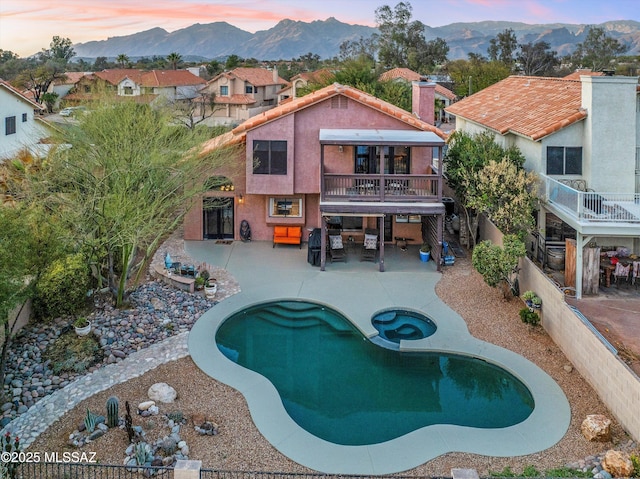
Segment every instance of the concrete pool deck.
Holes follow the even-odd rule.
[[[185,242],[185,250],[195,261],[207,263],[227,269],[240,284],[241,292],[226,299],[204,314],[191,329],[188,342],[191,358],[208,375],[239,390],[247,400],[254,423],[269,442],[287,457],[312,469],[328,473],[355,474],[388,474],[413,468],[447,452],[457,451],[505,457],[529,454],[551,447],[563,437],[569,427],[570,409],[567,400],[559,386],[537,366],[515,353],[476,339],[470,335],[463,319],[436,296],[435,286],[441,276],[433,262],[421,263],[416,248],[405,251],[392,247],[385,248],[385,272],[380,274],[375,263],[359,261],[359,251],[350,252],[346,263],[328,263],[324,272],[308,264],[306,247],[284,246],[272,247],[270,242],[234,243],[222,246],[211,241]],[[406,351],[433,350],[464,354],[481,358],[503,367],[527,385],[534,397],[535,410],[524,422],[507,428],[483,429],[446,425],[428,426],[388,442],[363,446],[342,446],[319,439],[298,426],[287,414],[276,390],[265,378],[230,361],[219,352],[214,343],[216,329],[229,315],[252,304],[276,299],[303,299],[327,304],[348,318],[368,337],[378,334],[371,322],[372,314],[393,307],[414,309],[426,313],[436,324],[438,329],[434,335],[418,341],[403,341],[400,348]]]

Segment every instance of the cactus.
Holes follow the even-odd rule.
[[[97,416],[93,413],[87,408],[86,416],[85,417],[84,422],[86,430],[90,433],[91,433],[95,430],[96,424]]]
[[[119,400],[116,396],[112,396],[108,398],[106,403],[107,417],[107,426],[111,428],[118,426],[119,418]]]
[[[135,457],[137,465],[142,466],[147,462],[151,462],[153,459],[153,455],[150,446],[145,442],[141,442],[136,444],[135,449]]]

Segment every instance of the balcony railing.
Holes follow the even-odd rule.
[[[640,223],[640,193],[610,193],[590,191],[580,191],[549,177],[541,176],[541,195],[549,204],[553,205],[582,222],[599,222]]]
[[[323,180],[322,201],[366,201],[395,202],[438,201],[439,183],[442,178],[436,174],[414,175],[389,175],[369,174],[325,174]]]

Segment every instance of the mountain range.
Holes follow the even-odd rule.
[[[245,58],[254,58],[260,60],[273,60],[297,58],[310,52],[319,55],[322,59],[338,56],[340,45],[345,41],[366,38],[377,32],[377,28],[343,23],[332,17],[327,19],[309,22],[282,20],[270,29],[250,33],[225,22],[196,24],[170,33],[160,27],[129,35],[73,45],[77,58],[91,59],[100,56],[112,58],[124,53],[131,58],[140,57],[165,56],[173,52],[179,53],[184,59],[198,59],[202,60],[223,59],[232,54]],[[545,40],[561,56],[571,53],[577,44],[584,41],[589,25],[579,24],[531,24],[501,21],[482,21],[484,22],[456,23],[438,27],[425,26],[424,34],[427,41],[440,37],[449,45],[449,60],[467,58],[468,53],[486,55],[490,40],[506,29],[513,29],[520,44]],[[640,55],[640,22],[629,20],[603,22],[597,26],[604,28],[608,35],[629,46],[628,55]]]

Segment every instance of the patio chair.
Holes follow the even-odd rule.
[[[365,229],[364,243],[363,244],[360,261],[370,261],[374,262],[376,261],[378,245],[379,231],[376,229]]]
[[[339,231],[329,231],[329,248],[331,260],[332,264],[334,262],[341,261],[346,262],[346,252],[343,244],[342,237]]]
[[[632,264],[632,284],[634,284],[637,290],[638,286],[638,278],[640,275],[640,261],[634,261]]]
[[[620,283],[624,280],[628,284],[631,266],[632,265],[623,265],[620,261],[616,265],[613,275],[618,288],[620,287]]]

